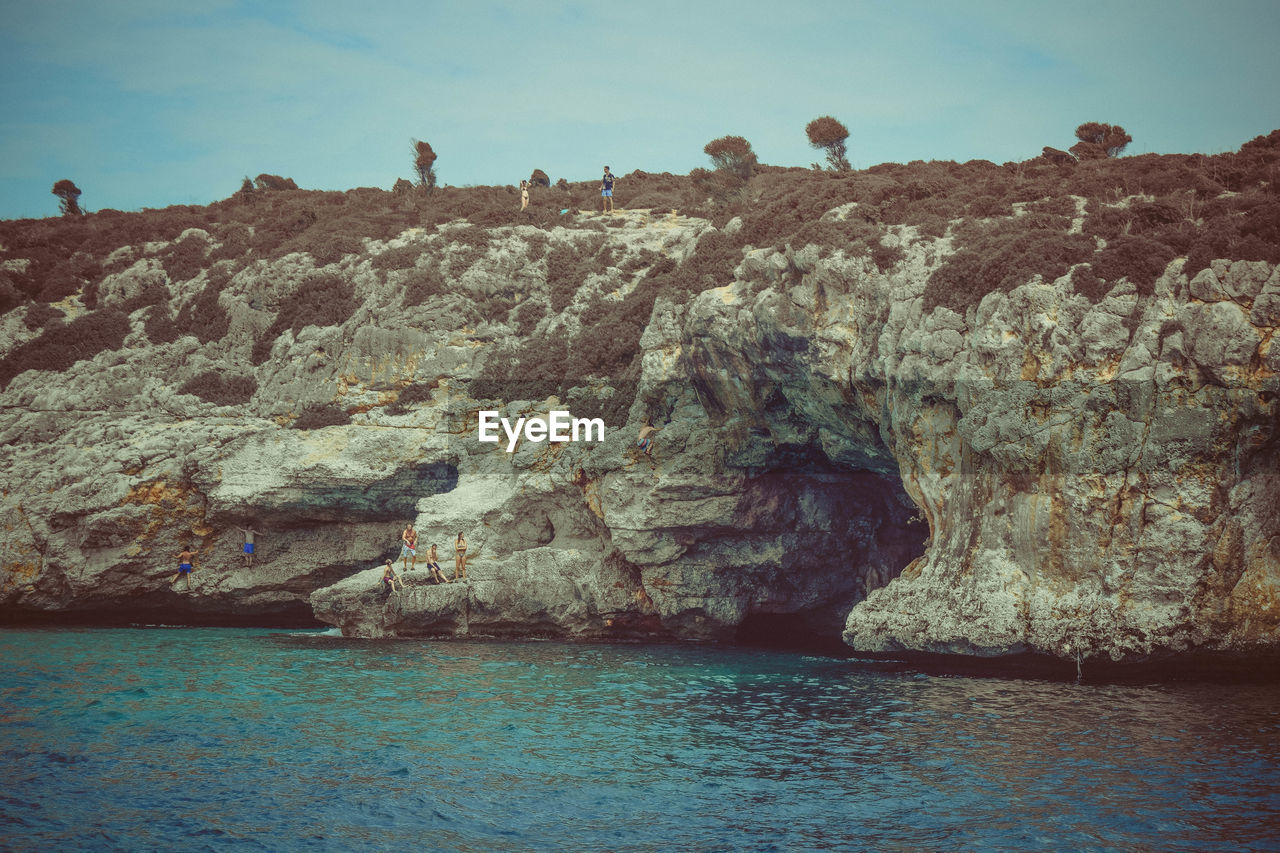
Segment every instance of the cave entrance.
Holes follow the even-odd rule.
[[[852,468],[832,462],[817,448],[787,449],[772,456],[769,469],[747,480],[738,529],[750,530],[735,543],[740,551],[781,554],[766,565],[750,566],[746,611],[733,634],[734,643],[759,647],[818,649],[829,652],[848,651],[841,638],[849,611],[872,591],[886,585],[925,552],[929,531],[896,475]]]

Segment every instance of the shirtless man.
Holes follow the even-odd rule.
[[[641,428],[638,435],[637,446],[643,453],[651,466],[656,469],[656,465],[652,457],[652,451],[653,441],[650,436],[661,429],[653,426],[650,419],[646,419],[645,423]]]
[[[253,562],[253,558],[255,551],[255,542],[254,537],[259,532],[250,527],[247,528],[237,527],[244,534],[244,541],[243,550],[246,567],[251,567]]]
[[[404,568],[406,572],[416,567],[416,552],[417,534],[410,521],[402,533],[402,545],[401,556],[404,561]]]
[[[186,589],[189,591],[191,587],[190,582],[190,574],[193,570],[193,564],[196,553],[190,549],[190,545],[184,545],[184,548],[178,556],[180,563],[177,573],[168,581],[171,587],[179,578],[185,576],[186,580]]]
[[[449,583],[450,581],[444,577],[438,562],[437,549],[437,545],[433,543],[430,547],[426,565],[431,577],[437,584],[442,583]]]

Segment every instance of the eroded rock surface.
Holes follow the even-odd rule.
[[[707,289],[681,305],[659,297],[644,333],[642,374],[625,426],[609,427],[602,443],[480,443],[476,412],[497,405],[511,419],[567,407],[560,400],[474,400],[467,385],[515,328],[514,320],[473,321],[464,302],[514,291],[527,300],[547,300],[546,264],[530,246],[543,231],[503,228],[459,276],[464,291],[406,307],[400,271],[379,275],[368,256],[418,246],[424,258],[450,255],[449,230],[409,233],[329,268],[350,281],[361,307],[343,325],[284,332],[260,367],[248,355],[279,303],[314,264],[303,254],[244,268],[220,297],[231,321],[224,339],[151,345],[136,327],[125,346],[57,374],[25,372],[0,397],[4,535],[0,603],[11,612],[99,612],[277,618],[310,613],[354,636],[534,636],[728,639],[757,629],[836,638],[865,653],[908,651],[990,656],[1027,652],[1129,661],[1208,650],[1247,657],[1280,647],[1280,460],[1277,449],[1279,272],[1266,263],[1219,261],[1189,282],[1174,260],[1148,297],[1123,284],[1095,303],[1076,293],[1065,277],[988,295],[963,315],[941,306],[926,314],[921,293],[949,243],[892,228],[906,255],[887,273],[844,251],[748,249],[729,286]],[[577,326],[587,298],[635,287],[642,250],[680,259],[711,226],[700,220],[651,220],[637,213],[604,235],[614,263],[584,281],[569,306],[540,320],[540,333]],[[468,580],[436,586],[419,566],[395,595],[378,591],[378,563],[397,554],[405,520],[439,546],[447,576],[458,531],[470,540]],[[175,389],[209,368],[253,375],[259,386],[248,404],[220,407]],[[302,431],[284,426],[306,405],[334,402],[351,412],[352,424]],[[104,299],[121,298],[163,272],[142,260],[103,283]],[[200,550],[193,592],[170,592],[165,582],[185,541]],[[261,530],[256,565],[242,566],[237,524]],[[659,427],[652,468],[634,446],[646,416]],[[399,411],[389,407],[407,386],[430,386],[430,394]],[[175,310],[199,288],[165,279]],[[559,228],[549,240],[570,245],[583,235]]]

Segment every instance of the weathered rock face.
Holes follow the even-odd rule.
[[[1122,284],[1095,305],[1062,278],[989,295],[962,316],[943,307],[923,314],[921,292],[948,244],[896,229],[906,257],[885,275],[862,257],[773,249],[747,251],[731,286],[708,289],[683,305],[659,299],[642,339],[643,369],[627,423],[596,443],[479,442],[476,412],[493,404],[469,398],[466,387],[514,324],[473,321],[458,292],[406,308],[397,271],[380,278],[366,257],[349,256],[331,269],[351,281],[362,307],[343,325],[283,333],[263,365],[249,366],[247,352],[311,261],[296,255],[242,270],[220,297],[232,321],[226,338],[203,346],[191,336],[155,347],[136,328],[124,347],[58,374],[23,373],[0,395],[5,535],[0,603],[11,613],[76,611],[273,619],[310,613],[354,636],[538,636],[725,639],[771,633],[840,637],[856,650],[992,656],[1023,652],[1129,661],[1210,650],[1246,657],[1280,649],[1280,464],[1276,412],[1280,273],[1264,262],[1220,262],[1188,282],[1175,260],[1147,298]],[[540,332],[577,325],[585,296],[629,291],[642,273],[622,271],[645,250],[682,258],[710,224],[631,218],[604,233],[616,264],[585,280],[571,305],[539,322]],[[476,298],[517,290],[528,301],[547,298],[546,266],[527,245],[544,231],[505,228],[457,279]],[[403,592],[382,593],[377,565],[399,553],[399,530],[410,519],[453,575],[452,542],[460,531],[469,541],[467,580],[437,586],[418,565]],[[210,367],[255,375],[259,389],[245,406],[215,406],[174,389]],[[351,424],[306,431],[281,426],[305,405],[334,401],[353,413]],[[423,258],[449,255],[449,230],[407,234],[367,254],[420,246]],[[200,549],[192,592],[172,592],[164,584],[185,541]],[[108,299],[157,272],[143,260],[103,284]],[[430,397],[397,414],[388,405],[407,384],[434,384]],[[499,402],[510,419],[565,407],[554,400]],[[652,468],[634,445],[646,416],[659,425]],[[238,524],[261,530],[256,564],[242,565]],[[167,282],[177,308],[197,290],[192,284]],[[560,228],[550,241],[570,246],[584,235]]]

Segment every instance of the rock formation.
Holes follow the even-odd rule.
[[[1079,294],[1068,274],[991,292],[963,311],[923,307],[926,282],[954,247],[905,225],[884,228],[879,243],[901,253],[884,271],[863,253],[818,246],[743,249],[729,284],[711,283],[685,300],[658,297],[644,330],[634,399],[599,442],[478,441],[478,412],[490,408],[513,420],[573,408],[579,398],[473,399],[472,383],[516,332],[523,304],[553,303],[549,251],[563,246],[604,260],[537,321],[536,334],[573,336],[590,301],[621,302],[659,258],[688,259],[700,238],[741,226],[629,212],[602,229],[589,217],[549,230],[523,226],[492,228],[477,252],[458,245],[459,226],[411,230],[324,264],[301,252],[240,266],[216,298],[229,321],[225,336],[204,343],[190,333],[159,344],[146,336],[147,307],[134,310],[125,343],[59,373],[27,370],[0,394],[0,476],[3,482],[0,606],[10,617],[65,614],[151,621],[322,620],[353,636],[537,636],[628,639],[840,638],[857,652],[1000,656],[1030,652],[1066,660],[1139,661],[1211,653],[1246,659],[1280,651],[1280,454],[1277,433],[1280,271],[1269,262],[1220,260],[1189,278],[1175,258],[1147,293],[1124,281],[1097,300]],[[158,281],[172,315],[195,302],[218,262],[176,281],[154,260],[165,245],[146,245],[99,285],[99,302],[129,307],[131,295]],[[332,325],[272,326],[283,305],[316,273],[348,283],[353,312]],[[419,565],[395,594],[378,589],[381,560],[398,556],[400,527],[411,519],[421,534]],[[209,372],[256,381],[248,401],[223,406],[179,389]],[[447,577],[458,531],[470,540],[467,580],[437,586],[420,566],[434,541]],[[199,553],[192,593],[168,589],[177,551],[191,541]],[[288,427],[305,408],[336,405],[346,422],[307,430]],[[405,294],[431,268],[454,283],[414,305]],[[263,530],[254,566],[242,565],[238,524]],[[2,320],[9,351],[33,336],[15,310]],[[634,442],[646,417],[658,427],[652,467]],[[514,304],[485,317],[473,307],[488,300]],[[258,366],[252,350],[278,335]],[[408,265],[379,266],[392,253]]]

